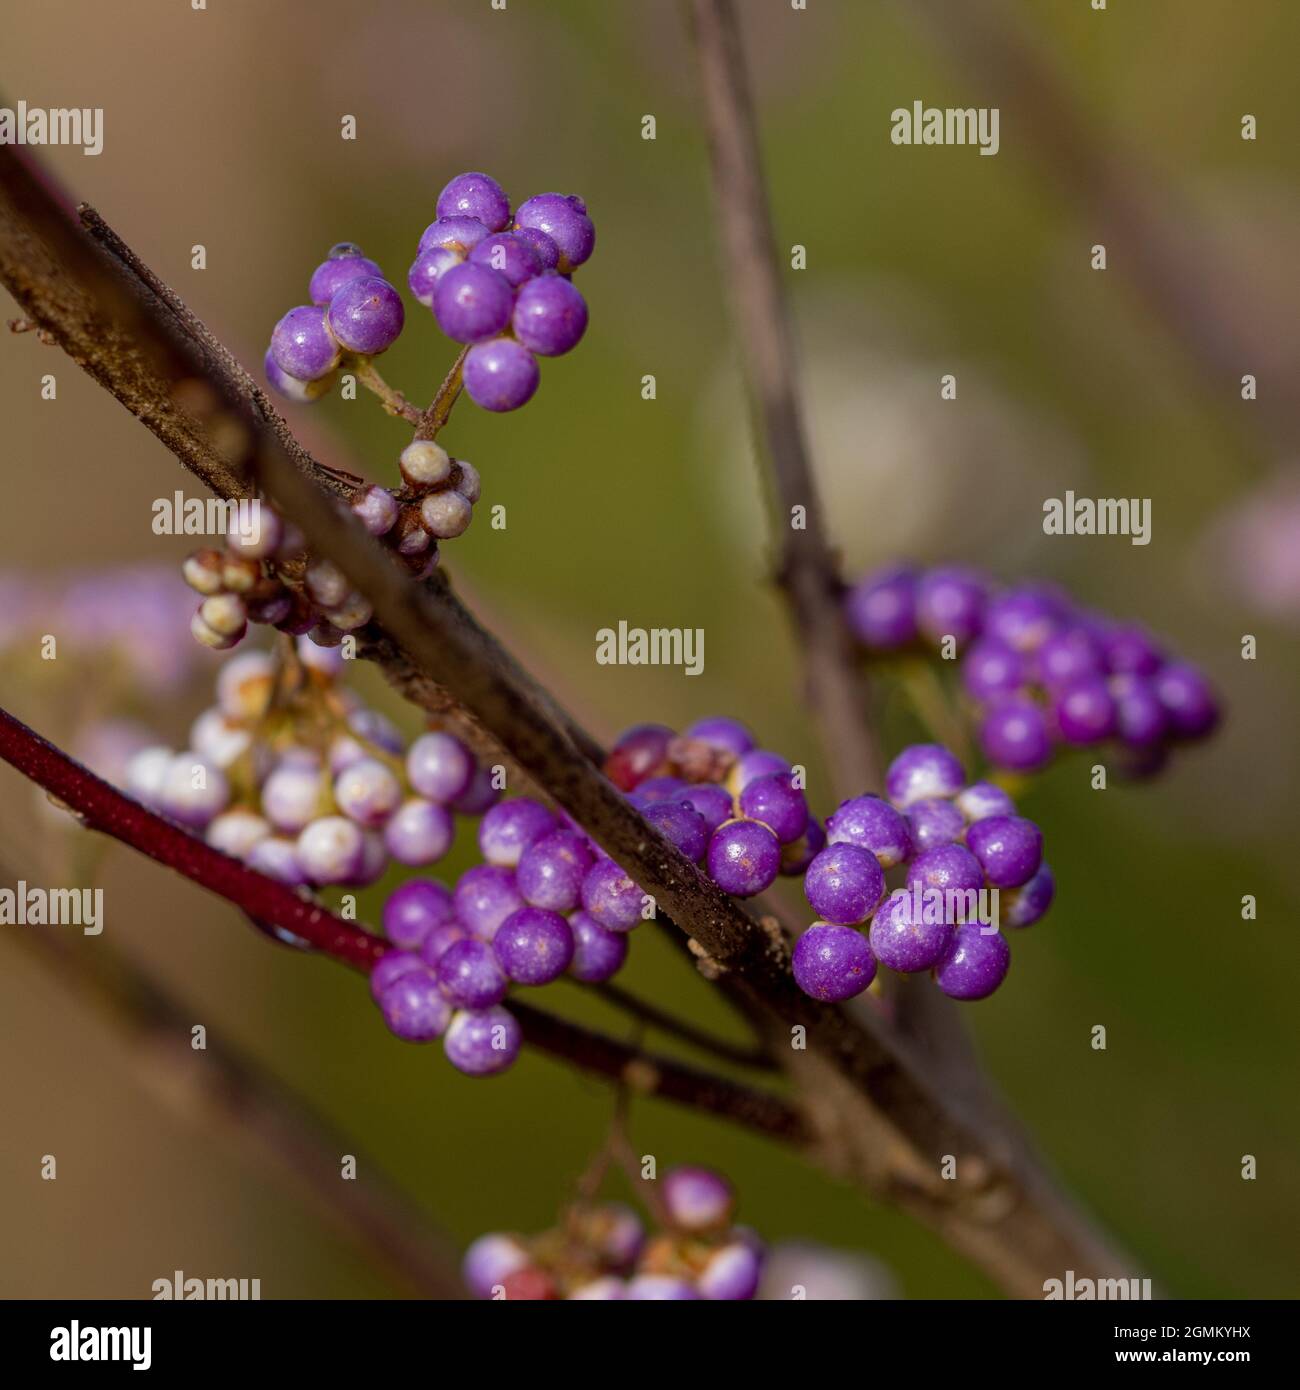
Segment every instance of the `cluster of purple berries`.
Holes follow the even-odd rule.
[[[751,1230],[733,1225],[735,1198],[730,1183],[710,1169],[683,1166],[668,1171],[658,1185],[656,1208],[663,1228],[652,1236],[634,1209],[612,1201],[570,1207],[555,1228],[530,1238],[500,1232],[482,1236],[469,1247],[462,1266],[466,1285],[476,1297],[500,1301],[525,1300],[735,1301],[753,1299],[759,1288],[765,1248]]]
[[[1143,628],[1083,609],[1055,586],[1037,583],[1000,588],[978,572],[952,567],[923,571],[896,566],[867,576],[847,593],[847,620],[871,654],[938,650],[945,644],[960,655],[960,685],[974,707],[980,747],[990,764],[1017,772],[1034,772],[1049,763],[1057,746],[1110,745],[1118,750],[1122,770],[1130,776],[1148,775],[1160,769],[1172,747],[1211,733],[1221,715],[1217,699],[1205,675],[1197,667],[1168,656]]]
[[[493,411],[515,410],[531,399],[539,383],[538,356],[551,357],[568,353],[581,340],[589,319],[586,302],[569,277],[593,252],[596,231],[581,197],[556,193],[543,193],[521,203],[512,216],[509,199],[499,184],[485,173],[469,172],[454,177],[438,196],[435,221],[423,232],[408,278],[413,297],[432,310],[439,327],[451,339],[469,347],[462,367],[465,392],[482,408]]]
[[[137,798],[207,839],[208,843],[289,886],[363,886],[375,882],[393,861],[418,868],[444,858],[455,839],[454,812],[479,815],[497,799],[489,774],[457,739],[445,732],[426,732],[409,746],[390,722],[337,685],[344,666],[338,653],[298,639],[296,660],[288,671],[263,651],[244,653],[224,665],[217,680],[217,702],[194,721],[188,750],[177,753],[162,745],[140,750],[125,767],[125,787]]]
[[[581,832],[536,801],[518,796],[487,808],[477,830],[483,862],[466,870],[452,889],[432,879],[411,879],[392,893],[384,906],[383,926],[394,947],[376,964],[371,977],[372,994],[392,1032],[407,1041],[422,1042],[441,1037],[446,1056],[461,1072],[487,1076],[505,1070],[518,1055],[523,1036],[504,1002],[511,986],[538,987],[566,976],[587,984],[608,981],[627,961],[629,932],[643,919],[645,899],[626,874]]]
[[[275,324],[264,364],[268,382],[286,398],[304,403],[316,400],[331,390],[345,356],[368,358],[386,351],[396,341],[404,326],[405,312],[401,298],[374,261],[366,257],[359,246],[345,241],[333,246],[308,281],[310,304],[292,308]]]
[[[879,963],[902,974],[930,971],[941,992],[961,1001],[985,998],[1001,985],[1010,964],[1010,945],[996,926],[990,904],[996,902],[998,923],[1020,929],[1042,918],[1054,896],[1054,877],[1042,857],[1043,834],[1035,823],[1017,815],[1013,800],[1003,789],[987,781],[968,784],[960,762],[938,744],[905,748],[888,768],[885,798],[867,795],[847,799],[826,821],[827,846],[810,863],[804,881],[806,897],[819,919],[797,941],[793,954],[793,974],[802,991],[819,1000],[838,1001],[858,995],[872,983]]]

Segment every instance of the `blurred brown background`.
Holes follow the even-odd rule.
[[[1294,833],[1300,530],[1293,447],[1276,407],[1295,379],[1298,9],[1285,3],[1152,0],[1096,13],[1082,0],[985,7],[1013,19],[1054,67],[1093,147],[1119,162],[1179,238],[1207,238],[1194,291],[1230,304],[1259,345],[1258,357],[1210,381],[1126,276],[1122,228],[1068,196],[1079,169],[1037,163],[1036,114],[1011,83],[953,63],[927,6],[848,0],[744,0],[779,242],[808,247],[808,270],[792,274],[816,462],[840,545],[852,570],[901,555],[1059,578],[1089,603],[1141,618],[1211,670],[1231,706],[1227,728],[1152,787],[1092,793],[1080,762],[1058,765],[1027,803],[1045,828],[1061,891],[1051,917],[1018,941],[1011,985],[969,1013],[990,1066],[1065,1178],[1177,1295],[1296,1296],[1298,1154]],[[784,617],[763,586],[764,541],[720,278],[691,56],[678,5],[667,0],[512,0],[503,14],[482,0],[287,3],[52,0],[4,9],[0,103],[104,108],[104,153],[44,152],[74,197],[88,199],[251,367],[330,243],[356,239],[400,284],[442,183],[464,167],[490,170],[516,199],[551,188],[583,193],[599,228],[596,256],[581,274],[593,325],[573,357],[544,364],[539,396],[518,414],[494,418],[462,403],[445,440],[482,470],[485,503],[507,505],[507,531],[480,524],[447,551],[459,583],[602,738],[628,723],[731,712],[818,774]],[[107,1023],[81,1004],[0,928],[0,1295],[137,1296],[170,1272],[261,1277],[264,1296],[373,1296],[403,1291],[290,1183],[162,1098]],[[546,1225],[608,1121],[608,1092],[532,1055],[503,1079],[478,1084],[385,1035],[359,984],[334,967],[270,948],[220,904],[118,848],[104,862],[107,934],[173,988],[195,1017],[293,1082],[405,1185],[458,1245],[484,1230]],[[189,484],[170,455],[55,349],[8,334],[0,342],[0,407],[5,423],[3,568],[26,577],[125,563],[179,561],[188,543],[151,534],[151,501]],[[638,1150],[725,1166],[740,1186],[743,1218],[768,1237],[804,1236],[881,1255],[911,1296],[985,1296],[991,1287],[926,1233],[751,1137],[652,1103],[633,1120]],[[405,432],[369,403],[334,400],[290,414],[324,456],[389,482]],[[594,632],[618,622],[706,628],[706,674],[594,665]],[[1042,500],[1072,487],[1082,495],[1151,497],[1154,543],[1042,536]],[[1001,152],[891,146],[888,113],[914,102],[1001,107]],[[66,842],[19,777],[2,773],[4,864],[34,881]],[[430,395],[452,353],[426,313],[408,305],[408,328],[383,371],[415,398]],[[5,704],[52,733],[94,704],[9,654]],[[715,1004],[655,941],[636,939],[629,982],[707,1020]],[[176,742],[205,703],[207,661],[180,696],[155,687],[130,710]],[[1242,404],[1236,377],[1259,366],[1264,403]],[[564,1007],[609,1027],[617,1021],[567,990]],[[368,671],[365,693],[414,728]],[[1110,270],[1089,269],[1089,247],[1108,242]],[[958,374],[959,400],[938,401],[943,372]],[[1239,660],[1241,634],[1259,636],[1259,661]],[[43,1153],[59,1156],[58,1181],[38,1180]],[[1240,921],[1242,894],[1259,896],[1259,921]],[[341,115],[357,116],[359,139],[339,140]],[[53,371],[59,398],[40,400],[40,374]],[[1240,1180],[1241,1155],[1258,1156],[1258,1180]],[[1095,1023],[1110,1030],[1106,1053],[1087,1045]],[[1257,142],[1238,135],[1245,112],[1259,117]]]

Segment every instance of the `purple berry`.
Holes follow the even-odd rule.
[[[1189,664],[1171,663],[1161,668],[1154,681],[1156,693],[1168,717],[1171,733],[1180,738],[1192,739],[1202,737],[1214,728],[1219,718],[1219,707],[1214,693],[1203,673]]]
[[[557,820],[548,809],[532,799],[520,797],[504,801],[493,807],[484,815],[479,827],[478,842],[483,857],[488,863],[512,868],[517,866],[524,849],[534,840],[557,827]]]
[[[702,861],[709,844],[710,833],[703,816],[693,807],[679,801],[659,801],[643,810],[643,818],[693,864]]]
[[[500,1003],[507,991],[508,981],[490,944],[473,938],[465,938],[448,946],[439,958],[436,969],[438,981],[447,1000],[457,1008],[482,1009]]]
[[[394,949],[387,952],[376,962],[370,973],[369,982],[372,997],[377,1003],[381,994],[391,983],[405,974],[426,968],[419,955],[411,951]]]
[[[604,772],[611,782],[622,791],[631,792],[647,779],[656,773],[666,760],[668,748],[676,734],[664,725],[642,724],[633,726],[620,734],[605,761]]]
[[[815,858],[827,845],[826,833],[816,818],[810,815],[803,835],[789,844],[782,847],[780,873],[785,876],[802,876]]]
[[[575,947],[573,933],[567,921],[559,913],[528,905],[518,910],[505,919],[493,938],[492,947],[504,971],[512,980],[525,985],[543,985],[556,979],[565,972],[573,958]]]
[[[420,239],[418,250],[421,254],[434,249],[450,250],[463,260],[478,243],[489,235],[489,229],[477,219],[461,216],[437,219],[426,228]]]
[[[512,317],[512,326],[515,337],[534,353],[548,357],[562,355],[574,348],[581,339],[587,327],[588,311],[584,297],[569,281],[557,274],[546,274],[530,280],[519,290]]]
[[[925,574],[917,582],[915,594],[915,609],[917,626],[923,635],[936,645],[950,635],[960,648],[981,632],[987,592],[985,580],[970,571],[954,567],[936,569]]]
[[[1163,659],[1159,649],[1146,631],[1137,625],[1117,625],[1103,629],[1100,635],[1100,644],[1106,670],[1113,674],[1127,674],[1152,677],[1160,669]]]
[[[687,787],[681,794],[680,799],[700,813],[704,820],[710,835],[725,822],[733,818],[735,813],[732,795],[724,788],[713,783],[700,783]]]
[[[1014,801],[1006,791],[990,782],[981,781],[964,788],[954,799],[954,803],[969,824],[990,816],[1014,815],[1016,810]]]
[[[561,252],[552,237],[534,227],[516,227],[515,235],[526,241],[533,249],[539,260],[543,271],[557,270]]]
[[[670,776],[656,776],[648,778],[637,786],[635,791],[628,799],[635,805],[642,809],[656,803],[680,799],[688,786],[681,778]]]
[[[1024,884],[1037,872],[1042,860],[1042,835],[1038,826],[1024,817],[1003,815],[985,818],[974,823],[967,832],[967,846],[979,862],[988,885],[1001,889],[1015,888]]]
[[[1010,646],[996,638],[984,637],[972,645],[963,658],[961,666],[961,678],[964,689],[977,701],[983,702],[1016,692],[1026,683],[1027,675],[1024,658]]]
[[[1061,737],[1067,742],[1078,745],[1096,743],[1114,732],[1116,721],[1115,706],[1104,679],[1099,676],[1082,676],[1068,682],[1056,692],[1053,701],[1053,715]]]
[[[326,323],[326,311],[315,305],[293,308],[279,320],[272,333],[270,348],[271,356],[278,368],[288,376],[302,382],[311,382],[327,376],[337,367],[339,360],[339,346]]]
[[[806,897],[819,918],[833,924],[850,926],[862,923],[870,916],[879,902],[885,887],[884,874],[874,854],[856,845],[841,843],[830,845],[815,857],[805,876],[804,887]]]
[[[696,1279],[696,1288],[705,1299],[717,1301],[736,1301],[753,1299],[758,1289],[763,1266],[763,1252],[752,1244],[742,1240],[733,1240],[714,1249]]]
[[[828,1002],[838,1002],[858,995],[870,985],[876,973],[876,960],[866,938],[859,931],[847,926],[815,923],[797,940],[792,957],[793,976],[800,989],[813,998]]]
[[[611,859],[601,856],[589,868],[582,882],[581,899],[583,909],[600,925],[610,931],[627,933],[641,922],[643,895],[640,889],[621,867]]]
[[[399,293],[385,280],[374,275],[351,280],[341,287],[331,301],[328,311],[329,328],[339,343],[350,352],[366,355],[381,353],[391,347],[400,334],[404,324],[404,308]]]
[[[755,748],[755,739],[745,725],[738,721],[724,716],[714,716],[700,719],[691,724],[685,731],[686,737],[740,757]]]
[[[1115,707],[1116,734],[1125,744],[1139,748],[1146,748],[1159,743],[1167,732],[1168,718],[1152,681],[1144,676],[1122,673],[1110,677],[1109,688]]]
[[[314,382],[306,382],[292,377],[281,369],[268,348],[264,358],[264,371],[268,382],[274,390],[286,399],[300,403],[312,403],[328,393],[334,383],[334,375],[330,373]]]
[[[874,854],[883,869],[891,868],[911,857],[913,850],[912,838],[906,817],[882,798],[870,794],[845,800],[826,822],[827,844],[853,844]]]
[[[453,267],[462,263],[464,258],[459,252],[442,246],[434,246],[419,253],[408,270],[408,283],[412,296],[425,307],[432,308],[436,287],[441,276]]]
[[[985,612],[985,631],[987,635],[1000,640],[1020,652],[1036,651],[1043,642],[1067,617],[1066,605],[1056,590],[1040,585],[1026,585],[1007,592],[990,602]]]
[[[801,836],[806,828],[809,814],[807,803],[802,791],[792,785],[790,774],[777,772],[768,774],[750,781],[741,792],[739,799],[740,812],[744,817],[761,822],[769,827],[783,845],[791,843]]]
[[[408,798],[384,825],[383,835],[386,852],[398,862],[411,867],[427,866],[444,858],[451,848],[454,838],[454,824],[450,814],[443,805],[423,798]]]
[[[305,886],[309,880],[298,859],[294,841],[270,835],[257,843],[250,852],[247,861],[249,867],[291,887]]]
[[[893,650],[907,645],[916,638],[916,577],[910,569],[899,567],[868,575],[850,590],[845,600],[846,617],[852,630],[868,648],[880,651]]]
[[[400,781],[386,764],[373,757],[364,757],[351,763],[335,779],[334,794],[339,810],[350,819],[370,829],[384,825],[400,804],[402,793]]]
[[[412,879],[400,886],[389,895],[384,905],[382,919],[385,932],[391,941],[401,947],[417,949],[434,927],[452,920],[454,913],[451,893],[442,883],[428,879]]]
[[[940,798],[928,798],[915,803],[909,808],[908,818],[916,851],[921,852],[958,841],[966,830],[966,820],[955,802]]]
[[[487,1234],[475,1240],[467,1250],[462,1265],[462,1276],[469,1290],[479,1298],[492,1299],[494,1291],[507,1277],[530,1264],[532,1258],[515,1237],[501,1234]]]
[[[477,341],[466,356],[463,371],[465,389],[470,398],[483,409],[495,412],[508,412],[522,407],[532,398],[541,379],[535,356],[521,343],[509,337],[490,337],[485,341]]]
[[[943,746],[935,744],[918,744],[904,749],[889,766],[886,779],[886,787],[889,798],[897,807],[905,809],[922,799],[955,796],[965,783],[965,774],[958,759]]]
[[[501,1004],[488,1009],[458,1011],[453,1015],[445,1033],[443,1043],[445,1055],[458,1070],[471,1076],[484,1076],[501,1072],[513,1063],[521,1050],[523,1039],[518,1021]]]
[[[501,797],[501,789],[494,785],[494,774],[487,765],[480,765],[476,768],[468,789],[451,803],[450,809],[459,814],[473,816],[481,816],[495,805]]]
[[[1006,976],[1010,962],[1010,950],[1007,942],[1000,932],[988,932],[978,923],[965,923],[957,926],[948,948],[934,970],[934,979],[943,993],[954,999],[970,1001],[985,998],[996,990]]]
[[[455,942],[466,939],[467,934],[454,918],[433,926],[424,938],[419,949],[420,957],[426,964],[436,967],[445,951]]]
[[[739,756],[728,774],[728,785],[738,797],[750,783],[760,777],[775,773],[790,774],[792,770],[788,761],[778,753],[762,749],[752,749]]]
[[[542,272],[541,261],[531,243],[513,232],[499,232],[478,243],[469,256],[470,263],[485,265],[502,275],[516,291],[527,282]]]
[[[1051,870],[1045,862],[1030,879],[1020,887],[1000,895],[1001,923],[1012,928],[1027,927],[1040,919],[1050,907],[1055,891],[1055,881]]]
[[[312,821],[301,832],[296,843],[296,854],[303,871],[311,882],[320,885],[347,883],[361,869],[365,855],[365,843],[361,829],[350,820],[340,816],[328,816]]]
[[[743,897],[750,897],[770,887],[780,870],[780,843],[769,828],[756,821],[736,820],[722,825],[711,837],[707,851],[707,871],[715,883],[726,892]]]
[[[889,968],[905,975],[929,969],[945,954],[953,935],[953,927],[947,920],[948,912],[930,910],[923,899],[918,906],[916,895],[908,892],[895,892],[888,897],[874,915],[869,934],[870,945],[877,959]]]
[[[435,288],[433,308],[439,326],[448,337],[465,344],[477,343],[496,336],[509,322],[514,296],[506,279],[488,267],[466,263],[449,269],[439,277]]]
[[[702,1295],[693,1284],[684,1279],[668,1275],[640,1274],[629,1280],[624,1288],[622,1296],[625,1301],[702,1301]]]
[[[907,869],[907,888],[912,891],[936,891],[945,895],[977,892],[984,887],[984,874],[980,863],[970,850],[960,844],[948,844],[927,851],[916,858]]]
[[[576,196],[556,193],[545,193],[526,200],[515,212],[515,225],[519,228],[532,228],[548,235],[555,243],[561,255],[556,268],[562,272],[569,272],[585,262],[591,256],[595,240],[595,230],[582,199]]]
[[[383,272],[376,263],[363,255],[358,247],[350,243],[340,243],[330,251],[327,259],[315,269],[309,283],[309,297],[313,305],[327,306],[341,287],[350,280],[363,277],[383,277]]]
[[[396,523],[400,510],[397,500],[387,488],[376,485],[365,489],[352,499],[351,508],[370,535],[379,536],[387,534]]]
[[[1055,631],[1043,641],[1036,655],[1036,667],[1039,683],[1051,690],[1059,689],[1079,679],[1100,676],[1102,669],[1102,657],[1093,638],[1085,628],[1076,626]]]
[[[457,918],[471,935],[490,942],[503,921],[514,912],[526,905],[516,886],[514,873],[509,869],[493,865],[478,865],[463,873],[453,893]]]
[[[666,1219],[679,1230],[692,1233],[722,1230],[729,1226],[735,1207],[735,1196],[731,1185],[717,1173],[698,1166],[681,1166],[669,1170],[662,1179],[660,1197]]]
[[[439,218],[463,217],[472,218],[483,224],[489,231],[498,232],[508,224],[510,216],[509,200],[501,186],[487,174],[479,172],[467,172],[458,175],[448,182],[439,195],[435,209]]]
[[[1033,771],[1045,765],[1051,758],[1051,741],[1043,710],[1029,698],[1012,696],[999,700],[986,713],[979,730],[980,744],[991,763],[1016,771]]]
[[[475,769],[475,761],[468,749],[455,737],[445,732],[433,732],[422,735],[411,745],[406,757],[406,772],[412,787],[420,795],[443,804],[449,804],[465,793],[471,783]]]
[[[583,881],[594,857],[589,843],[582,833],[562,826],[532,840],[521,854],[516,872],[517,889],[529,905],[556,913],[567,913],[579,907]]]
[[[628,953],[628,938],[624,932],[609,930],[588,913],[580,911],[569,917],[569,926],[574,940],[574,954],[568,972],[575,978],[586,983],[598,983],[609,979],[622,968]]]
[[[430,969],[422,965],[418,970],[407,970],[382,988],[377,1001],[387,1026],[397,1037],[410,1042],[426,1042],[442,1035],[447,1028],[451,1015],[450,1006],[439,990],[438,983]]]

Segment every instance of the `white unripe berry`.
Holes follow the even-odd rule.
[[[399,468],[405,481],[414,488],[426,488],[439,485],[447,480],[451,471],[451,459],[446,450],[433,441],[417,440],[406,446],[399,457]]]
[[[422,500],[420,511],[421,521],[426,530],[437,539],[449,539],[459,536],[468,528],[472,515],[472,507],[468,500],[458,492],[448,491],[429,495]]]

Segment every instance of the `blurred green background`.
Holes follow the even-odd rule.
[[[998,574],[1055,577],[1087,602],[1144,620],[1212,672],[1231,708],[1226,729],[1151,787],[1091,792],[1083,761],[1062,763],[1029,796],[1061,888],[1050,918],[1017,940],[1011,985],[968,1014],[990,1069],[1066,1181],[1176,1295],[1293,1297],[1300,1292],[1294,840],[1298,591],[1258,562],[1300,548],[1275,533],[1295,456],[1263,434],[1232,373],[1209,382],[1125,277],[1123,236],[1066,196],[1075,169],[1036,164],[1034,123],[1013,90],[954,65],[919,8],[876,0],[743,0],[779,244],[807,247],[808,269],[790,273],[818,477],[849,572],[897,557],[977,561]],[[543,388],[526,410],[498,418],[461,403],[443,439],[483,472],[485,504],[507,507],[504,532],[480,522],[445,554],[469,599],[602,739],[628,723],[731,712],[811,771],[815,804],[828,802],[789,630],[765,580],[766,545],[725,302],[684,11],[667,0],[511,0],[505,13],[480,0],[291,3],[54,0],[5,13],[3,104],[104,107],[104,153],[45,152],[73,195],[89,200],[254,370],[276,318],[304,297],[308,273],[333,241],[355,239],[401,283],[441,184],[464,167],[490,170],[516,199],[552,188],[583,193],[598,225],[597,253],[579,277],[593,320],[579,351],[543,366]],[[0,1295],[137,1297],[164,1273],[259,1276],[264,1296],[371,1296],[401,1292],[295,1188],[156,1098],[121,1042],[12,942],[0,942]],[[104,870],[109,933],[216,1029],[298,1086],[404,1185],[459,1245],[485,1230],[546,1226],[609,1122],[609,1091],[534,1055],[491,1083],[462,1079],[433,1051],[393,1043],[355,978],[269,947],[212,898],[117,849]],[[1259,0],[1150,0],[1094,13],[1085,0],[1001,6],[1051,61],[1096,144],[1130,171],[1161,216],[1213,239],[1196,290],[1232,303],[1286,374],[1261,382],[1261,395],[1294,391],[1296,301],[1298,8]],[[161,446],[53,348],[5,334],[0,381],[8,504],[0,508],[4,565],[27,574],[183,556],[187,542],[152,535],[150,502],[188,483]],[[909,1296],[991,1296],[992,1285],[923,1230],[755,1138],[658,1103],[637,1103],[632,1132],[638,1152],[723,1166],[740,1188],[742,1218],[769,1238],[804,1237],[880,1255]],[[333,400],[289,415],[322,456],[391,483],[406,430],[370,403]],[[1001,154],[890,145],[889,111],[914,102],[1001,106]],[[1042,536],[1042,501],[1071,487],[1082,495],[1151,497],[1154,542]],[[595,630],[619,623],[705,628],[706,673],[595,665]],[[637,936],[627,983],[723,1029],[732,1020],[658,940]],[[452,352],[416,305],[383,373],[416,399],[431,394]],[[31,790],[3,771],[6,861],[30,865],[52,826],[31,816]],[[204,680],[143,712],[175,742],[205,703]],[[8,670],[5,702],[47,731],[57,702]],[[560,985],[542,1000],[614,1029],[619,1019]],[[371,670],[358,672],[364,693],[414,729]],[[59,1181],[38,1181],[41,1154],[59,1155]],[[1110,270],[1089,269],[1096,241],[1108,242]],[[1241,634],[1258,635],[1259,660],[1240,660]],[[1242,894],[1258,895],[1259,921],[1240,920]],[[958,375],[958,400],[939,401],[944,372]],[[1244,112],[1259,117],[1258,141],[1238,137]],[[45,371],[58,375],[57,402],[39,399]],[[356,143],[338,138],[343,114],[357,116]],[[1258,1180],[1241,1180],[1242,1154],[1258,1157]]]

